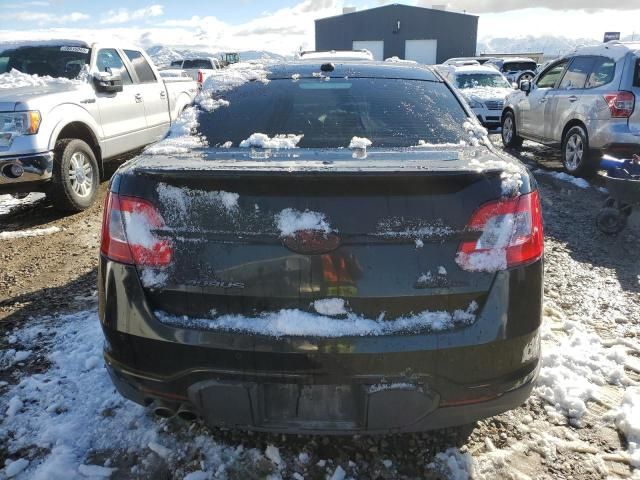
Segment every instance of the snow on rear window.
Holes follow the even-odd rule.
[[[184,111],[172,126],[167,137],[163,140],[148,147],[143,153],[150,155],[178,155],[188,153],[195,149],[205,148],[208,145],[206,139],[196,133],[198,125],[198,110],[194,107],[188,107]]]
[[[289,336],[307,336],[333,338],[351,336],[375,336],[421,332],[438,332],[472,324],[476,318],[477,304],[473,301],[466,310],[457,309],[453,312],[439,311],[426,311],[392,320],[385,320],[382,313],[378,319],[370,319],[351,313],[347,314],[346,319],[338,319],[293,309],[269,313],[254,317],[247,317],[239,315],[224,315],[214,318],[193,318],[182,316],[176,316],[160,311],[154,312],[161,322],[174,327],[208,330],[239,331],[276,337]]]
[[[271,138],[267,135],[263,133],[254,133],[248,138],[239,143],[239,147],[244,148],[252,147],[270,149],[287,149],[296,148],[303,136],[304,135],[286,134],[279,134]]]
[[[291,208],[287,208],[278,213],[275,217],[276,226],[280,233],[283,237],[291,235],[298,231],[307,230],[314,230],[328,233],[332,230],[330,226],[327,222],[324,214],[317,212],[307,210],[303,211],[296,210]]]

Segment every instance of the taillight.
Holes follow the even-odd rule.
[[[634,110],[635,104],[635,96],[632,92],[624,91],[621,91],[603,95],[607,103],[611,113],[612,118],[627,118],[631,116]]]
[[[170,264],[173,256],[172,241],[159,237],[156,231],[165,227],[163,218],[154,206],[148,201],[136,198],[109,193],[105,202],[102,227],[101,248],[102,254],[114,261],[141,266],[156,267],[163,267]]]
[[[537,190],[527,194],[512,198],[487,203],[474,212],[467,226],[467,230],[480,233],[478,240],[462,242],[457,253],[456,261],[462,269],[470,271],[497,271],[532,262],[540,258],[543,253],[543,231],[541,209]]]
[[[202,71],[198,71],[197,74],[197,82],[201,84],[203,83],[203,73]]]

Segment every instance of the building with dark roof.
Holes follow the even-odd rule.
[[[401,59],[414,60],[420,63],[431,64],[441,63],[449,58],[456,57],[475,56],[476,52],[478,17],[473,15],[452,12],[444,10],[394,4],[357,12],[347,8],[343,15],[315,20],[315,50],[338,50],[367,49],[371,51],[377,61],[396,56]]]

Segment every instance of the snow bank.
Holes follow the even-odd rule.
[[[0,425],[0,441],[7,456],[23,455],[23,459],[6,462],[0,478],[14,472],[24,478],[45,480],[89,477],[104,478],[114,469],[109,465],[93,465],[89,457],[95,451],[132,452],[140,457],[140,463],[133,469],[144,469],[146,455],[152,451],[149,445],[158,445],[181,455],[199,457],[201,470],[216,472],[238,460],[243,451],[236,446],[217,443],[214,436],[196,434],[185,427],[181,432],[166,428],[166,421],[156,419],[144,408],[124,399],[116,392],[106,371],[102,366],[102,349],[104,340],[96,308],[70,315],[48,318],[32,319],[24,328],[11,331],[9,336],[29,348],[39,347],[51,365],[48,370],[31,374],[18,379],[18,384],[9,386],[0,399],[0,404],[9,409]],[[145,471],[118,471],[119,478],[146,477]],[[263,455],[259,450],[249,450],[257,459]],[[171,465],[173,455],[165,460]]]
[[[240,142],[239,147],[244,148],[255,147],[269,149],[289,149],[296,148],[298,143],[300,142],[304,135],[284,134],[277,135],[272,138],[265,134],[261,133],[253,133],[249,138]]]
[[[159,142],[152,145],[143,152],[149,155],[174,155],[185,154],[195,149],[203,148],[207,146],[206,140],[195,132],[198,126],[198,110],[194,107],[187,107],[184,111],[172,126],[166,138]]]
[[[45,198],[45,193],[30,193],[25,197],[21,199],[13,197],[12,195],[0,195],[0,215],[3,215],[9,213],[13,210],[20,208],[22,206],[33,204]]]
[[[406,332],[443,331],[462,326],[469,325],[474,322],[477,305],[474,301],[466,310],[456,310],[452,313],[441,311],[433,312],[427,311],[393,320],[384,320],[384,314],[377,319],[368,319],[352,313],[347,314],[346,319],[337,319],[292,309],[269,313],[256,317],[248,317],[237,315],[223,315],[213,319],[202,319],[171,315],[161,311],[154,312],[158,319],[167,325],[176,327],[207,330],[238,331],[278,337],[287,336],[308,336],[332,338],[351,336],[376,336],[396,334]]]
[[[275,217],[276,226],[282,237],[293,235],[295,232],[303,230],[314,230],[324,232],[325,234],[330,232],[331,228],[327,222],[323,213],[315,212],[307,210],[303,211],[296,210],[291,208],[287,208],[278,213]]]
[[[77,80],[72,80],[65,78],[56,78],[48,76],[29,75],[21,72],[13,68],[10,72],[6,73],[0,74],[0,89],[9,89],[25,87],[41,87],[54,84],[80,85],[84,82]]]
[[[53,226],[50,227],[35,229],[16,231],[0,232],[0,240],[9,240],[13,239],[29,237],[44,236],[54,234],[60,232],[61,230],[59,227]]]
[[[640,387],[635,387],[626,391],[616,417],[616,424],[619,431],[623,433],[627,440],[628,444],[628,448],[630,455],[630,464],[636,468],[640,468]]]

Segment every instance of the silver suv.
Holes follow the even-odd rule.
[[[640,43],[609,42],[600,46],[579,48],[570,54],[548,65],[531,81],[521,81],[520,90],[507,97],[502,115],[502,139],[505,146],[513,148],[520,147],[525,139],[561,148],[563,164],[567,172],[574,175],[587,176],[595,172],[602,154],[609,153],[624,156],[634,153],[640,153],[640,110],[636,108],[636,99],[640,94]]]

